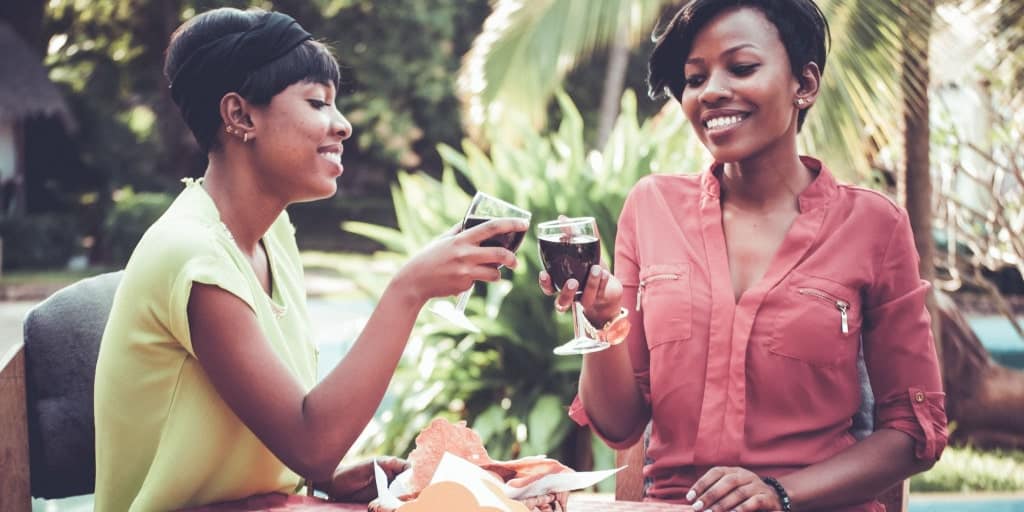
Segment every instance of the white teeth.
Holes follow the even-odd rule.
[[[340,164],[341,160],[341,152],[323,152],[319,154],[326,159],[332,162]]]
[[[731,116],[719,117],[711,119],[705,122],[705,126],[710,129],[716,129],[735,124],[743,120],[746,117],[742,115],[733,115]]]

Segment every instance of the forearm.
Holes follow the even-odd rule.
[[[888,429],[881,429],[833,457],[817,464],[812,465],[778,479],[792,499],[794,510],[830,510],[836,507],[864,502],[873,499],[896,483],[914,474],[929,469],[932,463],[915,459],[913,438],[899,431]]]
[[[595,427],[608,439],[615,441],[624,440],[639,427],[639,424],[647,421],[650,415],[636,382],[626,344],[622,343],[606,350],[590,354],[584,356],[579,385],[579,394],[588,416]]]
[[[417,316],[424,302],[408,290],[396,279],[390,283],[359,337],[343,360],[307,395],[303,405],[303,416],[307,432],[320,443],[315,447],[336,464],[344,456],[363,430],[377,409],[398,364]]]

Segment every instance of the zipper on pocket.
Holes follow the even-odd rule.
[[[657,275],[649,276],[645,279],[641,280],[638,286],[635,310],[638,312],[641,311],[641,305],[642,295],[645,287],[652,282],[664,280],[677,280],[681,277],[677,274],[655,274]]]
[[[841,319],[841,330],[842,334],[849,334],[848,313],[850,305],[847,301],[837,298],[823,291],[811,288],[799,288],[797,293],[816,298],[834,305],[840,313]]]

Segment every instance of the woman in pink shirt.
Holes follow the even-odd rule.
[[[698,511],[821,510],[882,511],[874,497],[895,483],[934,465],[947,441],[944,399],[925,301],[930,286],[919,278],[917,256],[906,212],[874,191],[837,183],[823,163],[797,154],[797,133],[818,95],[826,58],[827,22],[812,0],[692,0],[679,11],[658,40],[650,60],[650,88],[675,97],[716,163],[699,175],[650,175],[636,184],[623,207],[615,243],[615,275],[594,266],[581,301],[592,324],[600,327],[626,309],[631,329],[623,344],[585,356],[572,418],[591,427],[613,448],[631,447],[651,424],[645,474],[648,499],[689,503]],[[849,431],[862,399],[856,361],[861,346],[876,404],[874,433],[858,443]],[[556,301],[557,309],[566,310],[579,283],[569,280]],[[549,275],[542,273],[539,280],[546,293],[554,293]]]

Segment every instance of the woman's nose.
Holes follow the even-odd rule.
[[[705,87],[701,92],[699,98],[701,102],[709,105],[717,103],[732,96],[731,90],[726,80],[712,78],[708,79]]]
[[[352,134],[353,128],[349,121],[339,111],[335,110],[336,114],[337,114],[332,124],[332,130],[340,136],[344,140],[348,139]]]

